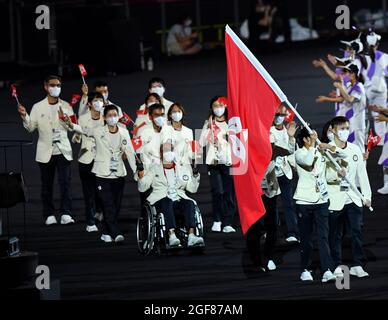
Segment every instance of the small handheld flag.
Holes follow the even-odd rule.
[[[142,146],[142,142],[141,137],[136,138],[132,139],[131,140],[132,144],[135,151],[136,151]]]
[[[82,77],[83,83],[86,84],[84,77],[87,76],[87,72],[83,64],[79,64],[78,66]]]
[[[74,109],[74,107],[81,99],[81,95],[77,94],[73,94],[71,100],[70,104],[72,108],[73,107]]]
[[[374,137],[373,133],[371,129],[368,136],[367,147],[367,149],[369,152],[376,146],[380,143],[381,139],[381,137],[377,135],[375,136]]]
[[[18,97],[16,85],[15,84],[11,84],[11,93],[12,97],[14,97],[16,101],[18,106],[20,105]]]
[[[126,126],[130,125],[131,123],[134,124],[133,120],[132,120],[128,114],[124,112],[122,117],[118,121]]]

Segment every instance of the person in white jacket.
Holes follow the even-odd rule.
[[[104,218],[102,223],[103,228],[101,240],[105,242],[120,242],[125,239],[121,232],[118,225],[118,220],[125,183],[125,177],[127,174],[123,158],[124,153],[134,174],[137,172],[137,165],[135,157],[135,153],[128,130],[122,128],[118,126],[118,108],[112,104],[104,108],[104,113],[103,118],[106,124],[102,126],[100,113],[91,108],[91,116],[94,121],[92,129],[89,136],[95,138],[96,150],[92,172],[96,175],[96,180],[98,195],[102,202]]]
[[[299,148],[295,153],[295,158],[299,180],[297,186],[294,196],[299,220],[299,225],[301,245],[300,253],[301,255],[301,274],[300,279],[303,281],[314,281],[310,269],[312,260],[313,244],[312,234],[315,225],[317,234],[322,276],[322,282],[334,281],[336,277],[333,273],[333,262],[331,256],[329,241],[329,207],[328,203],[329,197],[327,189],[326,176],[326,160],[321,151],[328,150],[335,152],[336,147],[322,142],[318,147],[316,143],[318,136],[314,130],[311,135],[306,128],[302,128],[299,132],[297,137]]]
[[[144,172],[139,172],[139,177],[138,188],[141,193],[151,188],[153,190],[146,200],[151,204],[155,206],[156,210],[163,213],[165,218],[166,226],[169,236],[169,246],[180,246],[180,242],[175,233],[176,224],[175,219],[175,212],[180,212],[184,215],[185,225],[189,232],[188,243],[188,247],[203,244],[204,242],[203,238],[195,235],[195,208],[196,202],[186,195],[186,191],[192,193],[196,193],[199,187],[200,177],[199,173],[193,174],[192,169],[190,165],[182,165],[175,162],[175,155],[171,143],[165,143],[160,148],[160,154],[161,160],[159,163],[147,168]]]
[[[147,125],[151,123],[151,121],[149,117],[149,107],[154,104],[162,104],[162,101],[158,94],[154,93],[148,93],[145,99],[144,108],[141,107],[137,112],[137,116],[134,127],[134,137],[138,137],[142,128]]]
[[[350,270],[350,274],[358,277],[365,277],[369,275],[362,267],[365,257],[363,249],[362,234],[363,206],[370,207],[372,195],[365,163],[361,151],[358,146],[348,142],[350,129],[349,120],[345,117],[336,117],[331,121],[334,135],[334,142],[329,143],[332,145],[342,149],[341,154],[345,155],[339,162],[343,170],[339,174],[335,167],[330,163],[327,164],[326,177],[330,203],[329,207],[330,213],[330,240],[331,252],[335,269],[334,273],[338,278],[343,275],[340,267],[342,260],[342,255],[341,250],[344,224],[348,222],[352,244],[353,262]],[[359,197],[350,186],[344,176],[355,186],[357,180],[361,188],[361,192],[364,196],[364,200]]]
[[[18,111],[23,120],[23,124],[27,131],[31,132],[38,130],[39,136],[37,146],[36,157],[41,173],[43,212],[46,225],[56,224],[55,209],[53,201],[53,185],[56,171],[58,171],[58,178],[61,195],[61,202],[59,212],[61,216],[61,224],[75,223],[71,215],[71,173],[72,149],[68,135],[69,132],[75,132],[82,133],[81,127],[77,124],[72,107],[66,102],[59,98],[61,91],[61,78],[57,76],[48,76],[44,83],[44,88],[48,96],[41,101],[33,105],[30,116],[23,105],[19,105]]]
[[[83,134],[75,134],[73,137],[73,142],[81,144],[78,157],[79,173],[83,194],[85,207],[86,229],[87,232],[94,232],[98,231],[96,224],[96,218],[101,221],[102,219],[102,206],[101,201],[97,194],[96,177],[92,171],[94,164],[94,160],[96,153],[96,145],[94,137],[92,137],[92,131],[94,130],[95,124],[91,116],[91,109],[93,108],[97,111],[102,110],[104,99],[101,93],[90,93],[88,99],[88,112],[84,113],[79,116],[79,124],[82,128]],[[101,116],[100,120],[100,124],[103,125],[104,121]]]

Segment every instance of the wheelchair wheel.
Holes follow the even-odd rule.
[[[154,246],[154,242],[156,226],[156,213],[154,208],[147,203],[142,209],[141,214],[137,221],[137,242],[140,253],[147,255],[153,250]]]
[[[196,204],[195,209],[195,216],[196,228],[195,233],[196,231],[196,236],[203,237],[204,235],[204,229],[202,217],[201,213],[198,206]]]

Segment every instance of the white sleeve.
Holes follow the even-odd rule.
[[[23,120],[23,125],[26,130],[31,133],[32,132],[38,128],[38,124],[36,112],[36,108],[35,104],[32,108],[30,115],[26,114],[26,115]]]
[[[316,153],[317,149],[315,148],[311,148],[306,151],[307,150],[300,148],[302,149],[298,149],[295,153],[295,158],[296,162],[298,165],[307,166],[312,166],[314,162],[314,160]]]

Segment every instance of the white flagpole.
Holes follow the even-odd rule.
[[[287,97],[280,88],[271,76],[257,59],[247,47],[228,25],[226,25],[226,32],[232,39],[239,48],[260,74],[282,102],[284,104],[294,112],[296,117],[300,120],[303,125],[308,131],[309,133],[313,133],[311,129],[307,123],[302,117],[299,113],[289,101]],[[355,185],[345,176],[344,178],[349,184],[351,188],[362,200],[365,205],[365,198]],[[330,153],[326,149],[325,153],[328,158],[335,166],[338,171],[342,170],[341,166],[337,163]],[[318,138],[316,143],[320,144],[321,142]],[[369,207],[369,211],[373,212],[373,208]]]

